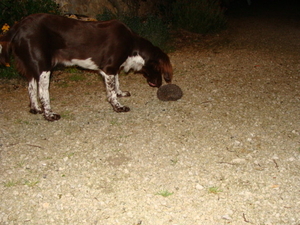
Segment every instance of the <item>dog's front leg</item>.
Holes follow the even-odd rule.
[[[115,77],[115,90],[117,94],[117,97],[127,97],[131,96],[130,92],[126,91],[122,92],[124,91],[121,91],[119,85],[120,87],[119,82],[119,77],[118,73]]]
[[[130,108],[126,106],[121,105],[118,101],[117,98],[116,86],[116,82],[115,75],[108,75],[101,71],[101,75],[102,75],[105,81],[106,88],[107,94],[107,98],[110,104],[112,105],[113,109],[117,112],[126,112],[130,111]]]

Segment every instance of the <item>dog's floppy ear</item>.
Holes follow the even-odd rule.
[[[166,54],[165,57],[159,60],[159,62],[160,70],[164,78],[164,79],[167,83],[171,83],[173,76],[173,69],[168,56]]]

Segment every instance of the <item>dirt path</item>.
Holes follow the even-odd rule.
[[[133,74],[120,77],[121,87],[131,91],[132,97],[120,101],[131,108],[131,112],[122,114],[115,113],[105,99],[105,89],[102,81],[97,75],[88,73],[63,73],[57,72],[51,84],[52,108],[63,116],[60,121],[51,123],[46,121],[39,115],[31,115],[28,111],[28,100],[26,86],[20,81],[5,82],[0,85],[0,224],[88,224],[111,225],[187,225],[210,224],[300,224],[300,55],[300,22],[293,17],[287,16],[277,18],[269,15],[262,17],[247,16],[244,20],[231,18],[229,30],[218,36],[181,40],[186,45],[170,55],[175,68],[175,82],[183,89],[184,97],[176,102],[161,102],[156,97],[156,90],[147,86],[143,77]]]

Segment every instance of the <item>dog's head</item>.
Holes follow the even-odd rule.
[[[158,48],[156,46],[155,51],[157,53],[152,55],[155,57],[152,57],[147,60],[146,60],[145,64],[140,72],[142,73],[147,80],[148,84],[152,87],[160,87],[162,84],[162,79],[163,77],[166,83],[171,83],[173,74],[173,69],[168,56]]]

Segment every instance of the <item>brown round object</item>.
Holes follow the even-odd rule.
[[[174,84],[167,84],[160,87],[157,92],[157,97],[162,101],[175,101],[179,99],[183,96],[183,93],[180,87]]]

